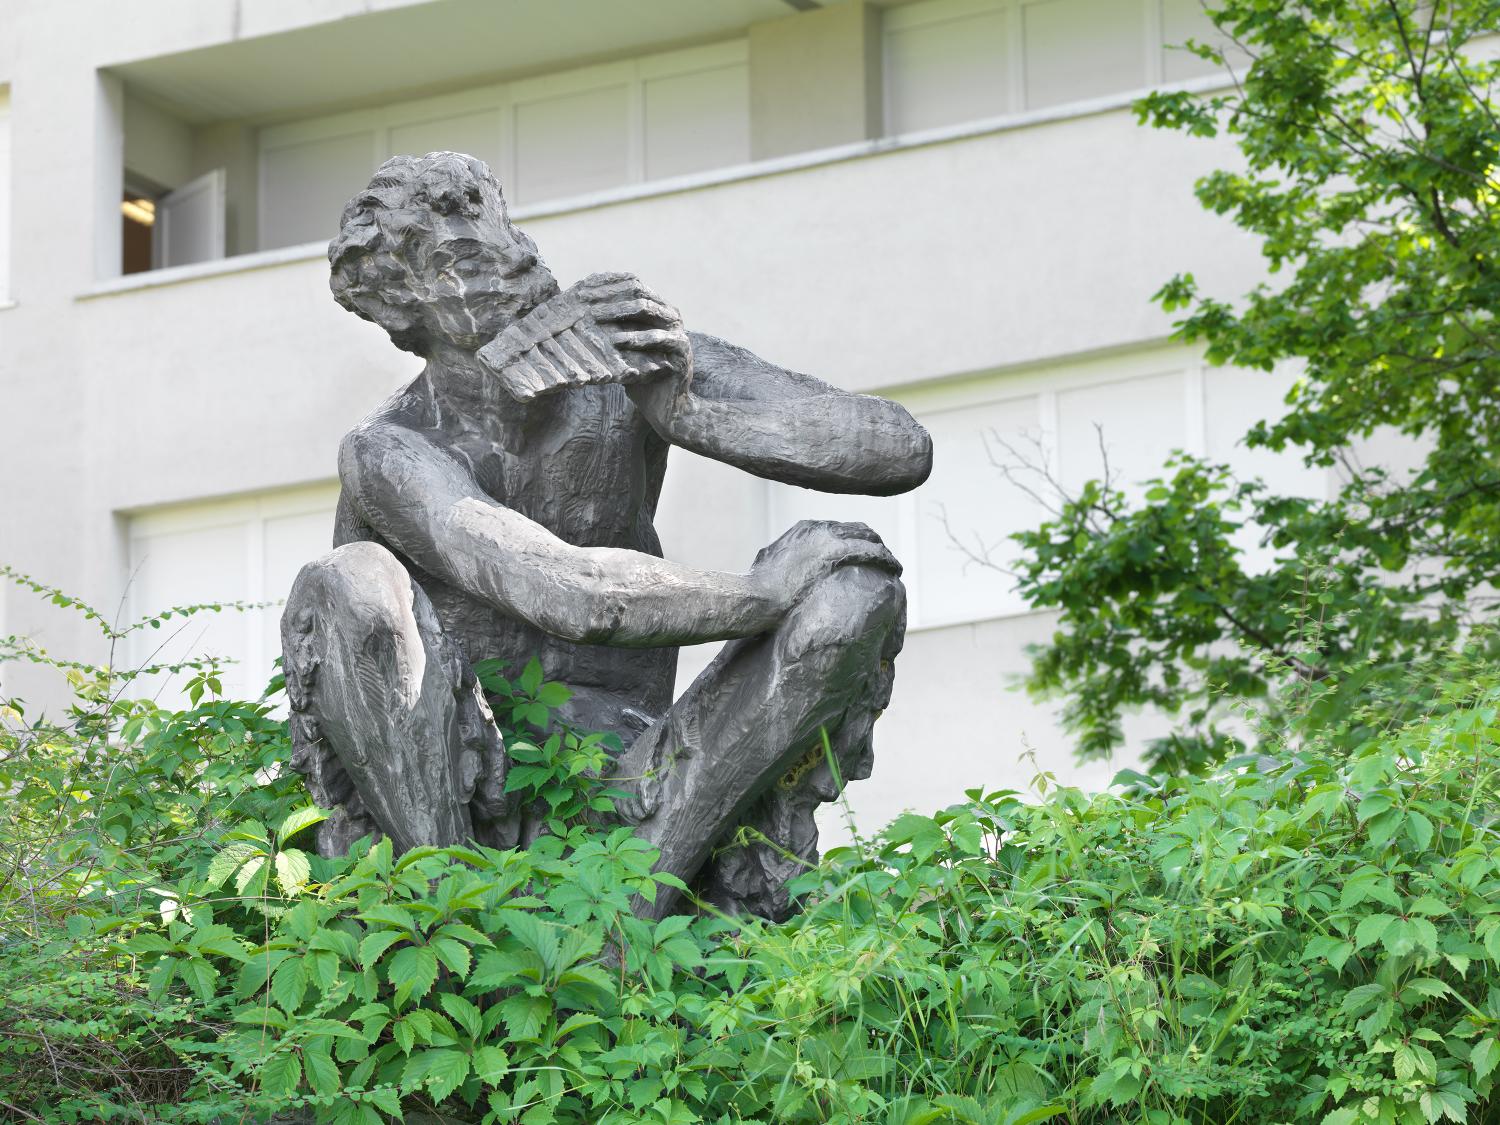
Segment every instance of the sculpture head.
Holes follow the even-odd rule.
[[[438,342],[475,350],[558,290],[557,283],[538,256],[533,241],[511,224],[499,185],[483,161],[459,153],[435,152],[422,156],[396,156],[381,165],[365,190],[345,205],[338,235],[329,245],[332,293],[339,304],[385,329],[397,347],[426,356]]]

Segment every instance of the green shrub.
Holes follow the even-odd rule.
[[[969,794],[970,802],[933,818],[905,815],[891,826],[868,858],[837,854],[803,881],[818,901],[788,928],[759,935],[754,1006],[801,1022],[796,1035],[834,1037],[848,1049],[873,1048],[885,1090],[908,1084],[927,1099],[940,1089],[965,1120],[995,1121],[1020,1108],[1059,1107],[1073,1121],[1465,1122],[1489,1115],[1500,1044],[1500,836],[1496,832],[1500,684],[1489,677],[1450,688],[1443,713],[1370,741],[1348,758],[1325,757],[1317,747],[1274,761],[1262,759],[1217,779],[1179,779],[1126,796],[1057,789],[1031,805],[1012,794]]]
[[[187,711],[121,700],[130,683],[103,669],[70,669],[79,699],[63,721],[31,722],[11,708],[0,733],[0,788],[12,795],[0,814],[0,986],[7,1034],[0,1038],[0,1112],[24,1121],[263,1121],[284,1110],[361,1125],[437,1110],[470,1122],[974,1122],[1462,1122],[1491,1116],[1500,1040],[1500,844],[1495,825],[1500,747],[1500,678],[1480,669],[1434,673],[1438,704],[1410,723],[1360,715],[1364,740],[1299,738],[1299,750],[1234,763],[1223,777],[1156,782],[1137,776],[1130,792],[1090,796],[1044,783],[1040,800],[983,792],[936,816],[905,815],[872,841],[836,851],[797,881],[806,909],[782,927],[702,915],[646,924],[629,912],[632,896],[655,894],[654,853],[626,830],[589,826],[610,799],[598,779],[611,743],[550,722],[567,692],[530,666],[511,683],[485,668],[516,761],[509,783],[534,806],[543,834],[528,850],[359,848],[338,862],[308,854],[302,835],[322,818],[286,771],[287,741],[267,702],[221,701],[212,667],[197,671]]]

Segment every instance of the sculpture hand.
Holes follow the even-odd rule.
[[[595,274],[542,304],[477,351],[478,357],[498,378],[503,390],[521,403],[570,388],[608,383],[667,386],[673,394],[687,384],[692,372],[691,345],[676,310],[665,304],[631,274]]]
[[[636,276],[628,273],[599,273],[584,279],[570,291],[584,303],[596,323],[605,333],[627,366],[648,380],[669,375],[680,390],[691,376],[692,348],[677,309],[663,301]]]
[[[894,575],[901,574],[901,566],[876,533],[866,525],[858,523],[833,523],[822,521],[801,521],[758,554],[751,570],[751,579],[760,584],[787,610],[798,604],[814,584],[840,567],[860,565],[873,567]]]

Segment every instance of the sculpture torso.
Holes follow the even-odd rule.
[[[669,450],[619,385],[590,386],[523,404],[506,403],[503,412],[448,408],[425,373],[377,409],[368,421],[413,429],[460,461],[491,499],[529,518],[572,545],[626,548],[659,557],[663,554],[653,521]],[[675,648],[625,649],[568,643],[498,611],[426,572],[369,527],[346,497],[341,496],[334,545],[357,540],[377,540],[398,556],[428,594],[448,634],[459,642],[470,662],[497,658],[514,677],[533,655],[539,658],[548,678],[567,683],[575,694],[563,714],[582,729],[617,731],[628,741],[671,703],[677,653]]]

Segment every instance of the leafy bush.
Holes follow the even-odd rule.
[[[29,722],[12,706],[0,738],[0,784],[12,796],[1,815],[0,927],[7,1035],[0,1039],[0,1109],[21,1121],[264,1121],[278,1113],[360,1125],[439,1112],[470,1122],[972,1122],[1421,1122],[1485,1120],[1500,1056],[1500,846],[1495,826],[1500,749],[1500,677],[1481,669],[1439,669],[1425,678],[1438,699],[1429,714],[1403,724],[1376,714],[1280,753],[1237,761],[1219,778],[1134,779],[1130,792],[1091,796],[1041,781],[1040,800],[980,791],[938,816],[905,815],[872,841],[836,851],[797,881],[806,909],[782,927],[704,915],[646,923],[630,913],[633,896],[655,894],[654,853],[628,832],[588,826],[609,795],[598,780],[610,742],[556,727],[550,711],[568,696],[533,665],[508,683],[486,668],[518,767],[509,780],[534,806],[542,833],[527,850],[362,848],[335,862],[307,853],[301,836],[323,816],[284,772],[286,736],[267,703],[220,700],[212,667],[197,670],[187,711],[120,700],[126,685],[105,669],[70,669],[79,698],[64,722]]]
[[[757,943],[762,980],[755,1006],[794,1012],[852,1044],[862,1032],[879,1053],[882,1072],[919,1088],[942,1081],[966,1121],[1005,1120],[1006,1110],[1053,1105],[1074,1121],[1436,1122],[1488,1119],[1500,1047],[1500,836],[1496,832],[1500,681],[1487,676],[1449,688],[1442,713],[1375,738],[1349,757],[1327,756],[1320,745],[1282,758],[1245,761],[1223,778],[1141,782],[1132,796],[1057,789],[1032,805],[1011,794],[969,794],[970,802],[935,817],[902,816],[867,859],[832,863],[807,877],[822,899],[792,926]]]

